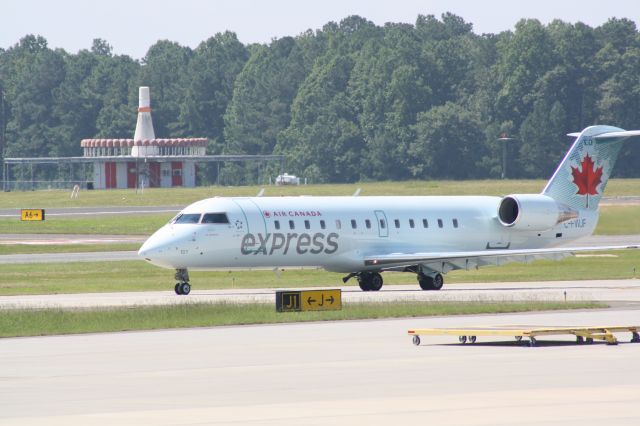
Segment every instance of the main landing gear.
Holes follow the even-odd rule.
[[[362,272],[356,275],[359,283],[360,288],[364,291],[378,291],[382,288],[383,284],[383,279],[380,273],[374,272]]]
[[[175,278],[178,282],[175,285],[174,290],[177,295],[187,295],[191,292],[191,287],[189,283],[189,277],[187,269],[176,269]]]
[[[420,286],[422,290],[440,290],[444,283],[444,279],[441,273],[437,273],[430,275],[419,272],[417,275],[417,279]]]
[[[346,276],[342,279],[345,284],[350,278],[356,277],[359,283],[360,288],[364,291],[378,291],[382,288],[383,284],[383,279],[380,273],[376,272],[360,272],[356,273],[351,273]]]

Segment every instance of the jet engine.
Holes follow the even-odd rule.
[[[511,228],[515,230],[530,231],[545,231],[550,229],[557,224],[564,221],[578,217],[578,212],[566,206],[560,205],[552,198],[548,196],[540,194],[513,194],[505,197],[501,200],[498,209],[498,219],[503,226]]]

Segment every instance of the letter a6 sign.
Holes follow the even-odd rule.
[[[44,221],[45,219],[45,213],[44,209],[22,209],[21,212],[21,220],[24,221]]]

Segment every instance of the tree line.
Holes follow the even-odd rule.
[[[50,49],[44,37],[28,35],[0,54],[0,135],[4,134],[5,157],[64,156],[81,155],[80,139],[96,137],[127,138],[134,132],[138,85],[150,85],[155,129],[157,137],[209,137],[208,154],[285,154],[287,170],[315,182],[346,182],[374,180],[495,178],[501,176],[501,135],[508,134],[509,178],[547,178],[572,141],[564,135],[592,124],[609,124],[629,129],[640,127],[640,36],[633,21],[613,18],[597,28],[555,20],[546,26],[535,20],[520,20],[513,31],[476,35],[471,24],[448,12],[440,17],[418,15],[415,24],[391,23],[379,26],[357,15],[293,37],[284,37],[265,44],[243,45],[232,32],[219,33],[192,49],[164,39],[154,44],[140,62],[125,55],[115,55],[107,41],[96,39],[90,49],[71,54],[62,49]],[[626,144],[614,174],[620,177],[640,176],[637,144]],[[256,172],[249,167],[226,166],[223,170],[228,181],[246,182]],[[203,182],[213,182],[217,169],[202,174]]]

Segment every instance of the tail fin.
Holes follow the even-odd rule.
[[[596,210],[618,156],[623,143],[628,138],[634,136],[640,136],[640,131],[628,131],[612,126],[597,125],[588,127],[580,133],[573,133],[568,136],[577,136],[576,140],[545,187],[542,193],[551,197],[561,203],[577,209]]]

